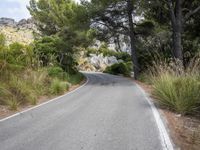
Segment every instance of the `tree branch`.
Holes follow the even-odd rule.
[[[168,0],[167,2],[169,9],[171,18],[172,24],[175,24],[176,23],[176,19],[174,10],[172,0]]]
[[[186,14],[185,19],[186,20],[187,20],[193,15],[199,11],[200,11],[200,6],[197,7],[197,8],[192,11],[190,11],[190,12]]]

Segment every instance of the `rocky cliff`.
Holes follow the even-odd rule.
[[[18,42],[24,44],[29,44],[34,41],[33,32],[37,32],[36,25],[35,27],[33,19],[23,19],[18,22],[17,23],[14,19],[8,18],[0,18],[0,33],[2,33],[6,36],[7,44],[9,44],[13,42]]]

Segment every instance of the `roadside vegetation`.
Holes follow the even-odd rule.
[[[130,64],[128,61],[127,63],[121,62],[122,63],[117,63],[107,67],[104,71],[104,73],[109,73],[115,75],[122,75],[128,77],[132,76],[131,75],[132,65],[131,61]]]
[[[50,55],[46,60],[49,64],[44,65],[40,58],[41,54],[38,54],[37,51],[41,46],[44,50],[46,45],[41,44],[40,46],[30,45],[23,45],[19,43],[13,43],[7,46],[5,43],[6,39],[2,33],[0,36],[0,44],[1,42],[0,49],[0,105],[6,105],[12,110],[17,110],[20,105],[37,105],[38,99],[42,96],[50,96],[62,94],[68,90],[70,86],[80,83],[83,79],[83,75],[77,72],[69,73],[63,70],[59,65],[54,55]]]
[[[200,62],[198,58],[191,60],[186,67],[182,66],[182,64],[178,61],[174,61],[172,60],[168,62],[167,61],[163,61],[155,62],[152,67],[149,68],[148,73],[149,77],[148,75],[149,80],[148,83],[152,84],[153,88],[153,96],[157,99],[159,103],[163,106],[179,113],[185,115],[189,114],[198,115],[200,110]]]

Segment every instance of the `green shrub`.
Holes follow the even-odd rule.
[[[75,65],[76,66],[77,64],[74,50],[71,46],[71,45],[66,43],[66,41],[61,38],[57,36],[45,36],[45,37],[38,39],[40,40],[35,41],[35,45],[33,50],[35,54],[37,54],[39,61],[40,59],[41,66],[57,65],[59,64],[60,66],[61,67],[68,72],[71,72],[76,71]]]
[[[125,62],[131,62],[131,55],[129,53],[125,52],[115,52],[114,56],[119,60],[123,60]]]
[[[52,67],[48,68],[48,75],[52,77],[58,77],[58,78],[62,77],[63,73],[63,69],[59,67]]]
[[[89,57],[91,53],[92,54],[96,54],[98,52],[97,49],[93,48],[87,48],[86,51],[86,56]]]
[[[129,61],[125,63],[128,69],[128,70],[132,71],[133,69],[133,65],[132,61]]]
[[[84,78],[84,75],[81,73],[77,72],[76,74],[69,74],[68,77],[67,81],[69,82],[73,85],[79,84]]]
[[[114,74],[115,75],[119,75],[120,74],[126,76],[130,76],[131,72],[125,63],[117,63],[115,64],[114,64],[106,68],[104,72],[107,73]]]
[[[64,93],[64,91],[69,89],[69,85],[65,82],[61,82],[61,81],[57,79],[53,79],[52,84],[51,82],[50,90],[51,94],[60,94]]]
[[[153,95],[159,100],[160,104],[169,108],[182,114],[188,114],[195,113],[197,110],[199,106],[200,102],[200,82],[193,76],[176,76],[166,73],[165,73],[154,79],[153,84]]]

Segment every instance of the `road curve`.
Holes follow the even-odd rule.
[[[163,149],[160,138],[159,132],[151,109],[143,94],[133,82],[132,80],[126,78],[100,73],[85,73],[89,80],[85,86],[74,92],[49,103],[36,108],[11,118],[4,121],[0,122],[0,150],[161,150]]]

